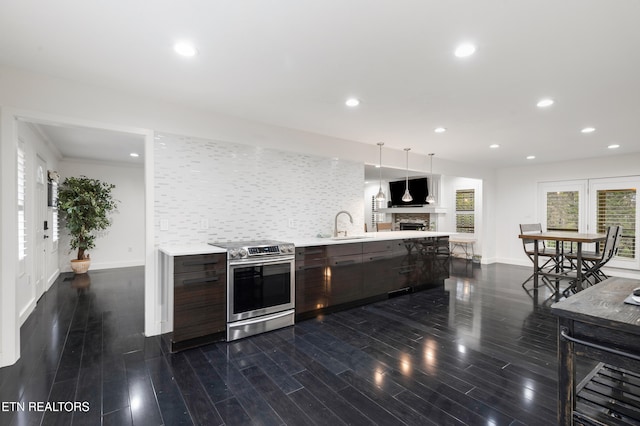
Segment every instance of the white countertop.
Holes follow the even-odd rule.
[[[181,245],[163,245],[158,248],[159,251],[167,255],[172,256],[195,255],[201,254],[205,254],[226,253],[225,249],[207,244],[185,244]]]
[[[330,245],[379,241],[402,239],[423,238],[458,235],[458,233],[452,232],[410,231],[390,231],[386,232],[372,232],[344,237],[334,238],[303,237],[295,239],[285,239],[289,242],[293,242],[296,247],[303,247],[323,245]],[[176,256],[221,253],[225,253],[226,249],[206,244],[185,244],[181,245],[163,245],[158,248],[159,251],[167,255]]]
[[[459,233],[450,232],[416,231],[388,231],[386,232],[369,232],[362,234],[344,237],[340,237],[336,239],[332,238],[305,238],[295,239],[292,241],[296,247],[301,247],[321,245],[330,245],[352,243],[376,241],[384,241],[400,239],[425,238],[456,235]]]

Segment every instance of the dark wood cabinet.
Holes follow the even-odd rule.
[[[380,242],[371,242],[363,243],[363,262],[362,269],[363,273],[362,294],[363,297],[370,297],[389,292],[397,288],[394,284],[394,264],[396,260],[396,255],[393,250],[395,241],[382,241]]]
[[[362,286],[363,279],[362,266],[362,253],[353,254],[337,255],[328,257],[327,283],[327,293],[329,306],[334,306],[355,301],[363,297]],[[362,246],[359,244],[353,244],[356,246]]]
[[[226,327],[226,254],[213,254],[178,256],[174,257],[173,278],[173,332],[172,343],[174,347],[189,347],[188,341],[195,339],[203,339],[225,333]]]
[[[327,275],[326,245],[317,247],[301,247],[296,249],[296,263],[295,270],[296,292],[296,306],[295,310],[297,315],[325,308],[328,306],[328,298],[326,285]]]
[[[426,288],[441,284],[448,274],[448,237],[440,238],[429,237],[422,239],[374,241],[306,247],[297,247],[296,252],[296,315],[299,320],[325,313],[367,303],[384,298],[395,292]],[[436,253],[444,247],[447,251],[439,259]]]

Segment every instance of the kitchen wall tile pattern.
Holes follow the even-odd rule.
[[[154,158],[155,203],[154,210],[155,243],[159,245],[207,243],[213,241],[233,241],[263,239],[290,240],[332,233],[336,213],[341,210],[350,211],[355,224],[350,224],[346,215],[341,215],[339,219],[340,230],[347,229],[350,234],[363,233],[364,223],[364,165],[359,163],[233,143],[157,133],[155,141]],[[167,230],[161,229],[161,222],[168,224]]]

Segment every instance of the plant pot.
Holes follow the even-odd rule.
[[[79,259],[75,259],[71,260],[71,268],[75,274],[83,274],[87,272],[90,266],[90,264],[91,260],[89,259],[77,260]]]

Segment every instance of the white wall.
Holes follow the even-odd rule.
[[[353,225],[346,221],[339,226],[341,230],[348,229],[351,234],[363,232],[363,209],[362,188],[364,177],[364,164],[355,162],[256,147],[248,145],[179,136],[165,135],[157,140],[155,154],[155,232],[157,244],[192,244],[220,241],[268,239],[284,240],[304,238],[333,232],[335,214],[341,210],[348,210],[353,218]],[[166,231],[159,226],[162,220],[166,226]]]
[[[630,154],[575,161],[554,163],[524,167],[503,169],[497,171],[496,205],[496,253],[497,261],[507,263],[518,264],[529,266],[531,262],[524,256],[521,240],[517,238],[520,223],[533,223],[542,222],[538,212],[538,182],[543,182],[636,175],[640,174],[640,154]]]
[[[82,175],[116,185],[112,195],[118,202],[117,210],[111,215],[112,225],[98,236],[95,241],[96,247],[88,252],[91,258],[91,270],[111,268],[145,265],[145,202],[144,171],[143,167],[105,163],[93,162],[82,160],[62,160],[59,166],[61,184],[66,177],[77,177]],[[69,237],[65,228],[61,226],[60,257],[60,269],[64,272],[71,271],[69,261],[76,257],[76,250],[70,252]]]

